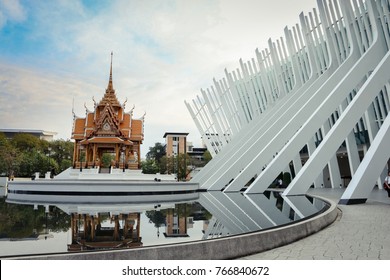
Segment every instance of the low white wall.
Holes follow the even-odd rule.
[[[6,188],[8,177],[0,177],[0,197],[4,197],[6,194]]]
[[[6,188],[4,187],[0,187],[0,197],[4,197],[6,194]]]
[[[176,178],[174,174],[143,174],[141,170],[126,170],[123,173],[123,169],[116,168],[112,168],[110,173],[99,173],[99,169],[95,168],[83,169],[81,173],[79,169],[70,168],[55,176],[55,179],[81,179],[85,180],[87,179],[110,180],[124,180],[147,181],[154,181],[156,178],[162,181],[176,181]]]
[[[8,177],[0,177],[0,187],[6,187],[7,183]]]

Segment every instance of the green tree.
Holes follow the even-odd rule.
[[[67,232],[69,229],[71,225],[71,221],[70,216],[57,207],[52,207],[50,213],[49,212],[47,223],[47,227],[50,231],[55,232]]]
[[[190,157],[187,155],[189,154],[179,154],[174,158],[175,169],[177,176],[178,181],[182,181],[186,179],[190,171],[189,167],[190,163]]]
[[[5,137],[4,134],[0,134],[0,173],[8,175],[12,175],[20,177],[31,177],[36,172],[43,174],[49,171],[53,171],[57,174],[71,166],[72,162],[71,163],[73,152],[73,143],[69,141],[57,140],[50,142],[45,140],[41,140],[29,134],[17,134],[14,138],[10,140]]]
[[[158,142],[152,147],[149,147],[149,151],[146,155],[146,159],[147,160],[142,163],[143,168],[142,166],[143,173],[148,174],[153,174],[158,173],[165,174],[167,171],[166,152],[165,145],[162,144]],[[145,172],[149,172],[150,173],[145,173]]]
[[[147,174],[155,174],[159,172],[159,168],[155,161],[156,160],[151,159],[147,159],[144,161],[142,161],[141,165],[142,173]]]
[[[154,223],[155,227],[158,228],[166,224],[166,215],[163,211],[149,210],[151,211],[146,211],[145,214],[149,219],[149,221]]]
[[[211,153],[207,150],[206,150],[203,156],[204,158],[205,163],[207,164],[212,158]]]
[[[0,136],[0,173],[2,173],[8,176],[15,175],[18,173],[19,166],[21,161],[22,161],[22,155],[17,148],[15,148],[12,144],[12,142],[7,139],[3,133],[1,133]]]
[[[42,233],[46,230],[49,230],[53,232],[65,232],[69,230],[70,226],[70,219],[68,215],[56,207],[53,206],[50,213],[45,213],[45,207],[39,207],[34,211],[31,205],[26,205],[10,204],[5,202],[5,198],[0,198],[0,238],[18,238],[37,237],[38,233]]]
[[[102,156],[101,162],[102,160],[102,166],[106,168],[108,168],[111,164],[111,163],[115,158],[116,157],[112,154],[108,153],[104,153]]]
[[[58,172],[61,172],[70,167],[71,167],[72,163],[72,159],[74,146],[73,142],[72,142],[68,140],[67,141],[61,140],[56,140],[52,142],[49,142],[50,152],[50,157],[54,159],[58,166]]]
[[[164,174],[168,173],[168,165],[167,158],[164,154],[163,158],[162,156],[159,163],[159,168],[160,174]]]
[[[49,171],[57,174],[60,172],[60,168],[58,162],[47,154],[43,154],[42,152],[38,151],[33,151],[27,152],[21,154],[22,159],[20,163],[19,162],[19,167],[17,175],[20,177],[29,177],[33,176],[35,172],[39,172],[40,174],[44,174]]]
[[[175,173],[175,157],[167,157],[165,154],[160,160],[159,166],[161,175],[162,174],[170,174]]]
[[[166,153],[165,145],[162,144],[158,142],[156,143],[155,143],[154,147],[149,147],[149,151],[146,155],[146,159],[151,160],[155,160],[157,164],[159,164],[161,159]]]
[[[16,134],[12,139],[11,141],[13,146],[20,151],[26,152],[39,149],[44,145],[44,142],[38,138],[30,134],[22,133],[18,134]]]

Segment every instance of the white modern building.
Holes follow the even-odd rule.
[[[365,202],[373,187],[377,185],[381,188],[389,167],[390,149],[390,85],[390,30],[388,24],[390,20],[390,0],[317,0],[317,7],[311,13],[299,15],[299,24],[284,29],[284,37],[275,41],[269,40],[267,49],[255,51],[255,57],[249,61],[239,61],[240,68],[231,72],[226,70],[222,79],[214,79],[211,87],[203,91],[186,105],[213,158],[204,169],[195,176],[192,181],[199,184],[200,188],[230,192],[263,193],[281,172],[291,172],[293,179],[284,191],[284,195],[305,194],[310,187],[327,187],[338,188],[347,186],[340,201],[344,204],[361,203]],[[342,174],[348,168],[348,183]]]
[[[54,139],[54,136],[57,135],[57,132],[46,131],[42,130],[26,129],[0,129],[0,133],[4,133],[4,135],[8,138],[13,138],[15,135],[20,134],[28,134],[36,137],[42,140],[51,141],[55,140]]]

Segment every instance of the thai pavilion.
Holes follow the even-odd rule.
[[[77,117],[73,112],[73,118],[72,139],[75,140],[74,145],[73,168],[92,168],[103,167],[102,162],[102,158],[103,154],[110,154],[112,159],[110,167],[126,169],[140,169],[140,149],[144,136],[143,130],[144,116],[138,120],[133,118],[133,107],[129,112],[125,112],[126,100],[122,105],[118,100],[113,87],[112,70],[112,52],[111,55],[111,60],[109,82],[105,94],[98,104],[93,98],[94,104],[94,110],[92,111],[85,106],[87,115],[83,118]]]

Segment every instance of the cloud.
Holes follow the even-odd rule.
[[[0,112],[0,126],[21,127],[28,125],[33,128],[57,131],[62,138],[70,138],[72,99],[75,104],[75,111],[79,116],[84,114],[84,103],[92,109],[92,96],[98,101],[103,95],[108,82],[110,54],[114,50],[113,72],[115,89],[120,102],[128,101],[128,108],[135,104],[135,117],[139,117],[146,113],[144,150],[156,142],[163,142],[162,135],[167,131],[190,131],[189,140],[200,145],[200,137],[183,101],[190,100],[200,93],[199,89],[209,87],[214,77],[220,80],[224,75],[224,67],[234,71],[240,58],[248,59],[255,56],[254,49],[266,47],[269,36],[281,36],[285,25],[297,22],[300,9],[294,1],[227,0],[213,1],[206,0],[190,1],[182,0],[156,1],[121,0],[115,1],[43,1],[25,2],[0,0],[2,7],[8,7],[0,10],[0,27],[12,19],[30,32],[14,35],[26,37],[23,44],[6,58],[0,53],[0,102],[6,106]],[[315,0],[300,0],[300,5],[315,6]]]
[[[25,20],[27,16],[26,12],[22,5],[21,5],[19,0],[0,0],[0,29],[5,26],[6,22],[9,21],[21,22]]]
[[[96,86],[81,82],[71,77],[62,77],[48,72],[29,69],[6,65],[0,63],[0,101],[2,105],[2,110],[0,110],[0,126],[14,128],[29,128],[42,129],[56,131],[61,131],[61,135],[64,136],[63,130],[68,135],[63,139],[70,138],[71,123],[72,117],[72,97],[79,98],[80,93],[89,88],[96,90]]]

